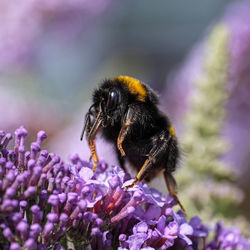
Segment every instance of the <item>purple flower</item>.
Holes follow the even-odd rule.
[[[196,249],[199,241],[207,238],[207,231],[198,218],[194,218],[188,223],[182,212],[175,212],[172,207],[176,204],[170,196],[163,197],[157,190],[151,189],[144,183],[140,183],[125,191],[122,187],[133,179],[119,167],[111,167],[100,161],[96,172],[92,172],[92,165],[75,155],[71,156],[71,163],[67,164],[60,160],[60,157],[41,149],[43,140],[47,137],[45,132],[39,131],[36,142],[31,143],[29,152],[25,144],[27,132],[23,126],[15,131],[15,141],[13,150],[7,148],[12,135],[0,132],[1,137],[0,142],[0,172],[1,176],[0,189],[0,233],[3,240],[0,244],[7,249],[19,249],[23,246],[27,249],[45,249],[49,248],[58,249],[66,248],[67,238],[73,242],[75,249],[89,248],[96,249],[160,249],[184,247],[188,249]],[[217,244],[250,246],[249,242],[240,236],[239,232],[222,229],[217,226],[216,233],[216,239],[207,247]]]
[[[190,221],[190,226],[192,226],[193,230],[193,235],[197,237],[203,237],[205,238],[208,234],[208,230],[205,226],[201,224],[201,219],[198,217],[197,216],[193,217]]]
[[[133,229],[133,235],[129,236],[127,241],[126,241],[129,247],[129,249],[133,250],[140,249],[141,247],[148,238],[149,238],[150,234],[148,231],[149,229],[148,224],[144,222],[140,222],[134,226]]]
[[[215,229],[215,234],[214,241],[213,241],[209,244],[207,248],[208,250],[217,249],[250,249],[250,239],[244,239],[237,228],[229,229],[224,229],[221,222],[218,222]]]

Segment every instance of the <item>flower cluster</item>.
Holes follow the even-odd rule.
[[[91,164],[80,159],[78,155],[72,155],[70,164],[63,163],[58,156],[41,149],[41,143],[46,137],[45,131],[40,131],[37,135],[37,140],[31,144],[30,151],[26,151],[25,142],[27,131],[23,126],[15,131],[15,141],[13,150],[6,148],[13,136],[0,131],[0,148],[1,152],[0,167],[0,246],[6,249],[16,250],[21,249],[67,249],[71,247],[78,249],[164,249],[171,247],[177,249],[183,248],[190,249],[198,249],[200,245],[211,249],[222,245],[232,247],[240,244],[245,247],[250,247],[250,242],[241,237],[239,233],[224,230],[219,223],[217,227],[215,240],[207,245],[206,239],[208,234],[208,229],[203,225],[198,217],[194,217],[188,222],[181,211],[175,212],[172,207],[177,203],[169,196],[163,197],[157,190],[151,189],[145,184],[141,183],[125,192],[123,186],[131,182],[131,177],[118,167],[109,168],[104,162],[99,163],[97,171],[93,173]]]
[[[230,229],[224,229],[221,222],[219,222],[216,224],[215,233],[215,237],[213,241],[208,245],[207,250],[220,249],[242,249],[242,250],[246,249],[250,249],[250,240],[244,239],[241,235],[238,229],[234,229],[228,230]]]

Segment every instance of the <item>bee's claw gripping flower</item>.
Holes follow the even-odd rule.
[[[40,131],[37,135],[37,140],[31,144],[30,151],[26,151],[25,140],[27,136],[27,131],[23,126],[15,131],[15,141],[13,150],[7,148],[9,142],[12,138],[11,134],[0,132],[0,246],[12,250],[26,249],[30,250],[37,249],[67,249],[67,238],[73,242],[75,249],[85,249],[86,247],[94,249],[165,249],[169,247],[183,248],[188,245],[193,249],[197,248],[199,240],[203,240],[207,237],[208,231],[201,223],[198,217],[192,219],[189,224],[181,211],[177,213],[171,208],[177,204],[171,196],[163,197],[157,190],[149,189],[146,184],[139,183],[127,191],[123,189],[124,184],[132,178],[119,167],[109,167],[104,162],[100,162],[95,174],[92,170],[92,164],[80,159],[78,155],[72,155],[70,164],[66,164],[56,155],[41,149],[41,143],[46,137],[45,131]],[[250,246],[243,238],[235,237],[233,243],[228,243],[228,233],[223,234],[223,227],[217,227],[218,240],[224,244],[235,245],[238,238],[244,246]],[[219,246],[216,240],[209,244]],[[223,241],[224,234],[227,239]]]

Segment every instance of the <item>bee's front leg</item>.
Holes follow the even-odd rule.
[[[93,139],[89,144],[90,150],[91,151],[91,155],[90,160],[93,159],[94,163],[93,170],[93,172],[95,172],[97,167],[98,162],[98,160],[99,162],[98,157],[96,152],[95,143]]]
[[[129,133],[131,122],[129,119],[122,127],[119,133],[117,140],[117,147],[120,152],[122,157],[125,157],[126,155],[126,154],[122,146],[122,144],[128,133]]]
[[[117,147],[120,152],[122,157],[126,156],[126,154],[122,146],[122,144],[125,139],[131,130],[133,123],[133,113],[134,113],[132,109],[130,107],[127,112],[120,131],[117,140]]]

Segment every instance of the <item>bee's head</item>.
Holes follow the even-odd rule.
[[[157,96],[145,85],[138,80],[134,78],[127,76],[119,76],[113,79],[106,80],[101,84],[99,88],[94,91],[93,98],[93,103],[90,107],[88,112],[85,118],[85,124],[82,133],[81,138],[83,138],[84,131],[87,130],[87,137],[90,142],[94,137],[100,127],[114,126],[122,124],[122,120],[127,110],[130,103],[143,102],[147,101],[153,104],[153,105],[157,103]]]
[[[123,84],[113,80],[106,80],[94,93],[93,98],[93,102],[95,105],[95,112],[97,113],[101,112],[101,115],[103,119],[102,124],[102,126],[106,127],[107,126],[112,126],[116,123],[122,122],[121,121],[121,120],[126,110],[126,108],[128,104],[128,96],[124,87]]]

